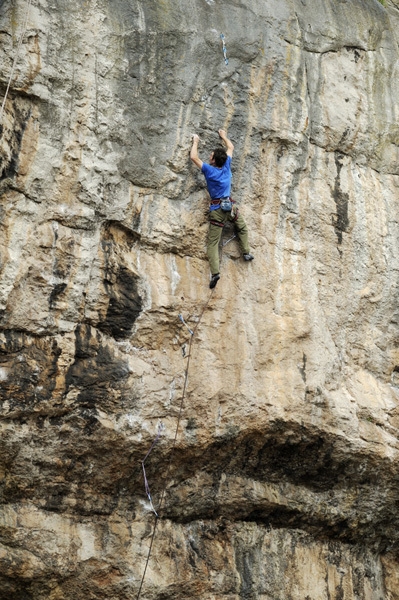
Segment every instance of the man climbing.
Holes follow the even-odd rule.
[[[254,258],[249,250],[247,226],[238,209],[230,197],[232,175],[230,166],[234,148],[232,142],[228,139],[224,130],[220,129],[218,133],[227,148],[218,147],[210,155],[209,164],[203,162],[198,155],[198,148],[199,136],[194,133],[190,157],[194,164],[200,168],[205,177],[209,194],[211,199],[209,216],[210,224],[208,236],[207,252],[211,273],[210,289],[214,288],[220,278],[219,267],[219,244],[223,228],[227,221],[233,221],[245,262],[250,261]]]

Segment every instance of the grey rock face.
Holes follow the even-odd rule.
[[[28,9],[27,24],[1,124],[0,153],[0,596],[10,600],[129,599],[137,596],[155,520],[144,487],[141,463],[163,423],[166,427],[145,464],[154,506],[164,500],[142,593],[145,598],[376,600],[398,598],[398,384],[399,159],[398,0],[280,0],[241,2],[213,0],[53,0],[0,2],[0,92],[5,92]],[[234,142],[233,193],[250,228],[253,263],[242,262],[235,239],[222,248],[221,279],[211,298],[205,248],[208,200],[203,177],[188,160],[192,133],[200,134],[200,155],[204,160],[219,142],[216,130],[223,127]],[[195,333],[189,359],[190,335],[179,314]],[[227,65],[224,60],[221,33],[225,36]]]

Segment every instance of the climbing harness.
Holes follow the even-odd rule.
[[[169,459],[166,470],[165,482],[161,495],[158,508],[158,511],[153,510],[154,514],[154,524],[146,561],[136,600],[139,600],[145,579],[146,574],[151,555],[158,523],[166,492],[166,487],[169,477],[173,455],[175,448],[183,410],[183,406],[187,388],[190,363],[192,352],[192,348],[195,335],[200,324],[205,311],[209,304],[214,292],[213,288],[207,301],[204,305],[194,328],[192,331],[189,342],[184,382],[175,432]],[[178,318],[187,326],[181,314]],[[153,443],[149,452],[151,451],[157,440],[157,438]],[[142,463],[145,461],[149,454],[148,452]]]
[[[224,58],[225,65],[227,66],[229,62],[227,56],[227,49],[225,43],[225,37],[223,33],[220,36],[220,37],[222,41],[222,47]]]
[[[236,208],[234,217],[233,215],[233,206],[236,202],[231,198],[230,197],[231,213],[232,218],[230,222],[234,223],[238,220],[239,214],[239,210],[237,206]],[[227,221],[221,222],[214,219],[209,219],[210,224],[223,228],[225,226],[226,222]],[[224,212],[230,212],[226,210],[225,210]],[[221,204],[220,207],[221,209]]]
[[[152,499],[148,482],[145,469],[145,462],[151,453],[154,447],[158,441],[161,435],[165,428],[164,424],[161,421],[158,427],[158,432],[156,437],[146,455],[142,462],[141,460],[143,473],[145,488],[146,493],[150,503],[151,509],[157,517],[158,515],[153,505]]]
[[[32,0],[28,0],[28,4],[24,24],[18,41],[17,48],[13,63],[6,90],[0,110],[0,125],[3,117],[4,109],[5,105],[11,84],[15,69],[23,39],[25,35],[27,29],[27,25],[28,21],[30,8]]]

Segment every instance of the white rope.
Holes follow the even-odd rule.
[[[2,105],[0,111],[0,125],[3,117],[4,109],[5,105],[11,84],[17,62],[19,54],[23,39],[25,35],[27,28],[28,21],[30,8],[32,0],[28,0],[28,5],[25,18],[24,24],[19,38],[15,57],[13,63],[5,94]]]

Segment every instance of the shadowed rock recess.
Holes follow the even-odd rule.
[[[141,597],[147,600],[399,600],[399,0],[86,0],[0,0],[0,97],[4,96],[28,9],[28,18],[0,129],[0,597],[6,600],[129,600],[137,598],[155,520],[144,487],[141,463],[163,423],[166,428],[145,463],[155,508],[166,491]],[[235,239],[222,248],[221,279],[199,321],[210,294],[206,253],[207,195],[202,174],[189,161],[192,133],[200,134],[200,154],[205,160],[218,142],[217,130],[224,127],[235,145],[232,191],[249,226],[253,263],[243,262]],[[175,449],[173,443],[185,380],[190,335],[179,314],[192,329],[199,323],[193,342],[184,404]],[[225,61],[220,34],[224,33],[228,65]],[[226,226],[225,241],[233,234]]]

